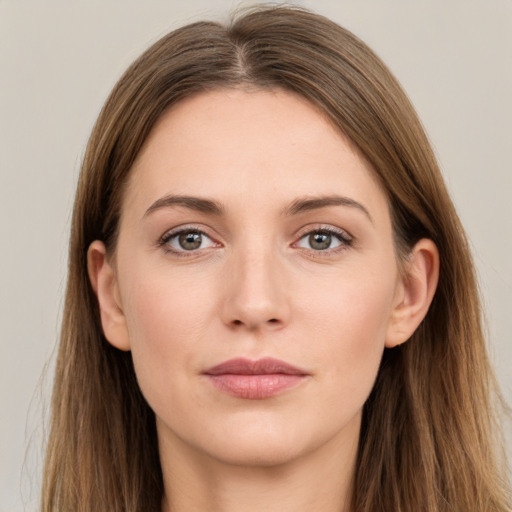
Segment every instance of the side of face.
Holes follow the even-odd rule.
[[[89,273],[99,301],[104,332],[108,341],[121,350],[131,350],[140,388],[156,416],[160,443],[176,450],[185,448],[197,456],[238,464],[280,464],[328,447],[335,450],[357,442],[362,408],[372,388],[384,349],[405,342],[425,316],[436,286],[439,260],[433,243],[423,239],[413,250],[403,272],[398,270],[387,198],[374,178],[370,166],[338,131],[305,99],[280,90],[249,92],[237,89],[208,92],[183,101],[164,114],[149,137],[134,166],[123,202],[116,258],[109,258],[101,241],[93,242],[88,253]],[[289,363],[303,372],[299,383],[263,399],[238,397],[212,384],[208,371],[224,362],[242,358],[254,362],[268,357]]]

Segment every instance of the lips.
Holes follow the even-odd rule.
[[[271,358],[266,358],[254,361],[240,358],[226,361],[207,370],[203,373],[217,389],[238,398],[258,400],[270,398],[296,386],[308,376],[307,372],[283,361]]]

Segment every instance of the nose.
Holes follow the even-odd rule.
[[[289,295],[284,282],[284,276],[276,257],[269,251],[260,250],[255,253],[237,256],[233,255],[232,261],[227,270],[227,276],[223,284],[225,293],[222,308],[222,320],[228,327],[255,331],[266,329],[276,329],[284,326],[289,321],[290,313]]]

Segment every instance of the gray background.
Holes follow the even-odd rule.
[[[231,0],[133,1],[0,0],[0,311],[2,335],[0,361],[0,512],[36,509],[40,469],[43,422],[51,384],[53,352],[58,333],[66,271],[68,225],[79,166],[89,132],[105,98],[122,71],[147,46],[172,28],[203,18],[223,20],[230,9],[240,4]],[[419,2],[392,0],[323,0],[296,2],[325,14],[362,37],[386,62],[404,85],[425,124],[473,247],[487,311],[491,355],[506,398],[512,404],[512,141],[512,0],[434,0]]]

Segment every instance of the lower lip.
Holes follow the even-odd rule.
[[[207,375],[214,386],[222,391],[239,398],[247,399],[260,400],[270,398],[296,386],[305,378],[305,375],[273,374],[243,375],[239,374],[223,374],[219,375]]]

